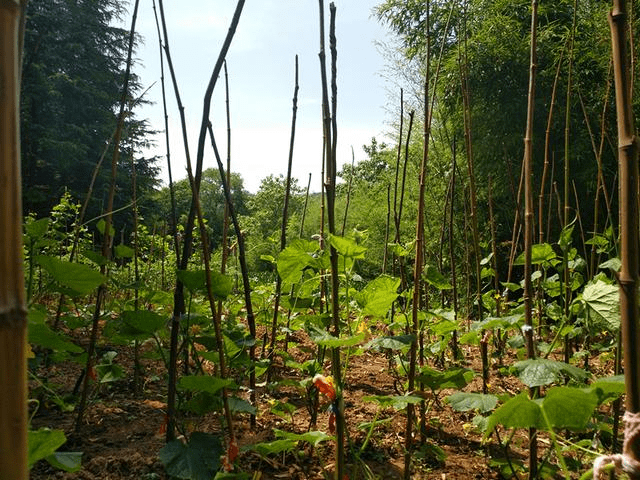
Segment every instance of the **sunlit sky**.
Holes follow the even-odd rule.
[[[231,170],[242,175],[246,190],[256,192],[263,178],[271,174],[286,174],[290,140],[295,56],[299,57],[299,96],[292,172],[302,187],[306,187],[308,176],[312,174],[312,191],[319,191],[322,149],[321,89],[320,85],[318,0],[248,0],[245,5],[237,31],[227,57],[229,77],[232,140],[231,145]],[[372,16],[372,9],[380,0],[337,0],[336,30],[338,54],[338,164],[351,163],[353,146],[356,162],[366,157],[361,146],[369,143],[372,137],[383,138],[388,128],[385,108],[387,97],[383,75],[384,60],[375,43],[387,41],[387,29]],[[237,3],[231,0],[165,0],[164,4],[171,52],[186,113],[191,156],[195,160],[204,94]],[[145,98],[155,103],[137,111],[137,117],[150,119],[151,128],[160,131],[154,138],[157,145],[151,152],[163,156],[166,150],[164,135],[164,116],[161,98],[159,50],[152,2],[141,2],[137,29],[146,41],[138,50],[135,71],[140,76],[143,88],[151,87]],[[187,177],[179,116],[167,66],[165,61],[165,81],[167,91],[173,181]],[[227,158],[224,77],[217,82],[210,115],[221,156]],[[216,166],[208,138],[204,162],[206,168]],[[164,155],[161,161],[163,182],[169,179]],[[325,12],[328,36],[329,5],[326,1]]]

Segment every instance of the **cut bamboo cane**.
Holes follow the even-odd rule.
[[[21,3],[14,0],[0,0],[0,276],[3,280],[0,287],[0,477],[4,480],[24,480],[28,479],[27,456],[27,409],[26,350],[27,320],[22,259],[22,219],[19,128],[20,50],[19,45],[21,14]]]

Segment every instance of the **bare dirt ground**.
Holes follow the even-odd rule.
[[[109,346],[118,352],[116,360],[128,373],[123,380],[95,387],[82,430],[74,433],[75,413],[62,411],[44,400],[32,421],[32,428],[46,427],[64,430],[68,440],[60,451],[83,451],[81,472],[67,473],[55,470],[42,460],[31,471],[31,479],[80,479],[85,480],[168,479],[157,454],[164,444],[163,425],[165,420],[166,378],[163,364],[144,359],[146,381],[142,395],[133,395],[131,388],[133,354],[129,347]],[[368,432],[358,427],[363,421],[384,420],[375,428],[358,461],[349,453],[347,469],[350,480],[371,478],[396,479],[403,477],[406,414],[362,399],[366,395],[398,395],[397,384],[389,373],[389,360],[384,354],[368,351],[349,359],[344,396],[348,435],[347,452],[360,451]],[[315,448],[302,444],[297,454],[262,456],[255,452],[243,450],[247,445],[274,440],[274,429],[303,433],[310,428],[310,416],[301,389],[291,386],[269,389],[264,386],[257,390],[257,426],[251,430],[247,414],[236,415],[235,424],[241,453],[236,463],[236,471],[248,472],[260,479],[318,480],[333,478],[334,460],[334,442],[325,442]],[[451,391],[443,391],[429,398],[423,431],[415,434],[411,479],[496,479],[503,478],[491,462],[504,457],[506,453],[493,437],[485,444],[471,425],[473,414],[455,412],[443,400]],[[47,374],[50,383],[56,385],[60,395],[71,393],[82,368],[74,363],[51,366]],[[218,415],[210,414],[203,417],[181,418],[182,423],[194,431],[219,432],[220,426]],[[522,386],[512,377],[499,377],[493,371],[491,389],[496,394],[521,391]],[[526,462],[526,437],[513,439],[509,458]],[[273,403],[287,401],[297,407],[290,418],[281,418],[270,411]],[[463,365],[480,372],[477,348],[465,347]],[[302,380],[298,371],[279,365],[274,376],[279,379]],[[315,430],[328,431],[328,413],[321,407]],[[308,359],[309,354],[297,348],[290,352],[298,362]],[[464,391],[481,391],[480,379],[477,375]],[[303,334],[297,333],[299,345],[312,344]],[[374,476],[364,476],[367,467]]]

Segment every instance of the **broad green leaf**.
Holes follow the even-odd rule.
[[[492,410],[496,407],[498,401],[498,397],[494,395],[488,394],[458,392],[446,397],[446,400],[454,410],[461,412],[472,410],[476,410],[482,413],[488,412]]]
[[[301,278],[304,269],[317,263],[317,259],[321,254],[318,243],[301,239],[294,239],[286,248],[279,253],[277,261],[277,270],[283,282],[288,283],[297,283]]]
[[[105,281],[105,277],[98,272],[86,265],[60,260],[54,257],[41,255],[35,257],[36,262],[46,270],[56,282],[63,286],[68,288],[76,295],[80,296],[89,294]]]
[[[397,410],[400,410],[406,408],[408,404],[416,404],[421,402],[424,400],[422,397],[411,395],[401,395],[397,396],[385,395],[377,395],[373,396],[366,396],[362,397],[363,402],[364,401],[374,402],[379,404],[383,407],[391,407]]]
[[[320,346],[323,346],[331,348],[346,347],[350,347],[358,344],[364,341],[366,335],[364,332],[355,336],[343,337],[336,337],[317,327],[310,326],[307,332],[313,342]]]
[[[248,413],[255,416],[257,412],[255,407],[251,405],[248,401],[234,396],[230,396],[232,397],[228,397],[228,403],[231,411],[238,413]]]
[[[620,258],[614,257],[600,264],[599,267],[601,269],[608,269],[612,271],[613,272],[619,272],[621,267],[621,262]]]
[[[432,286],[440,290],[449,290],[453,288],[445,277],[434,267],[430,265],[426,265],[423,274],[425,280]]]
[[[617,398],[625,393],[625,384],[624,375],[618,375],[610,377],[600,378],[593,382],[589,387],[598,397],[598,403],[601,404],[608,400]]]
[[[199,392],[217,393],[221,389],[233,385],[232,381],[228,379],[222,379],[210,376],[193,375],[191,376],[185,376],[180,379],[178,386],[183,390]]]
[[[588,423],[598,403],[598,397],[593,391],[570,387],[561,386],[549,389],[543,400],[542,407],[550,424],[550,428],[568,428],[576,430],[584,429]]]
[[[333,235],[329,235],[329,244],[341,255],[346,258],[355,259],[364,259],[367,248],[358,244],[354,239]]]
[[[71,342],[71,340],[62,334],[51,330],[46,323],[46,312],[36,306],[32,306],[28,313],[28,340],[30,344],[34,344],[44,348],[55,350],[60,352],[81,353],[85,350]]]
[[[100,234],[103,235],[105,234],[106,224],[105,219],[101,219],[96,223],[96,227]],[[115,234],[115,229],[113,225],[114,224],[110,224],[109,234],[112,238]]]
[[[562,229],[558,243],[562,250],[565,251],[571,246],[572,240],[572,236],[575,224],[573,222],[569,225]]]
[[[511,367],[522,382],[526,385],[530,387],[542,386],[550,384],[559,380],[561,375],[565,375],[582,382],[587,379],[587,373],[582,369],[563,362],[540,358],[538,359],[530,359],[518,362]]]
[[[81,462],[82,452],[56,452],[52,455],[46,457],[47,462],[55,468],[71,473],[79,471],[82,467]]]
[[[594,283],[590,283],[585,286],[582,297],[589,312],[589,319],[593,324],[597,328],[613,332],[617,332],[620,327],[619,296],[619,288],[615,285],[608,284],[601,280],[598,280]]]
[[[286,439],[281,439],[268,442],[264,442],[252,445],[247,448],[249,450],[253,450],[264,456],[272,455],[291,451],[296,448],[298,442],[296,440]]]
[[[99,253],[87,249],[82,252],[82,256],[83,256],[94,263],[99,266],[107,265],[109,262],[106,257],[105,257]]]
[[[451,388],[460,389],[467,385],[474,375],[472,370],[465,368],[452,368],[442,372],[427,366],[420,368],[420,373],[416,376],[416,380],[433,390],[439,390],[447,388]]]
[[[557,256],[553,249],[551,245],[547,243],[543,243],[541,244],[536,244],[532,245],[531,256],[531,263],[535,265],[536,264],[541,264],[555,260]],[[514,265],[524,265],[524,252],[518,256],[514,262]]]
[[[288,432],[282,430],[274,429],[274,434],[279,438],[289,440],[300,441],[304,441],[309,443],[316,447],[322,442],[335,439],[334,437],[323,432],[319,431],[311,431],[303,434],[299,434]]]
[[[44,237],[48,229],[50,220],[48,217],[47,217],[36,220],[25,222],[25,231],[27,235],[30,239],[34,241]]]
[[[501,329],[516,328],[524,323],[524,314],[517,314],[503,317],[489,317],[482,321],[472,323],[471,328],[473,330],[491,330],[500,328]]]
[[[211,480],[220,466],[220,458],[223,453],[222,443],[218,436],[201,432],[194,432],[190,435],[189,442],[185,445],[179,440],[175,440],[166,444],[158,453],[158,457],[165,466],[167,474],[181,479],[196,480]]]
[[[178,279],[182,281],[185,287],[193,293],[198,292],[205,295],[207,294],[206,277],[206,272],[203,270],[189,271],[179,270],[177,273]],[[231,278],[218,272],[211,271],[210,274],[212,293],[216,299],[226,299],[230,293],[233,287],[233,282]]]
[[[408,335],[390,336],[379,337],[372,340],[365,345],[365,349],[374,348],[397,350],[401,350],[407,348],[415,340],[416,336],[412,334]]]
[[[485,438],[489,436],[497,425],[501,425],[507,428],[527,428],[534,427],[539,429],[544,428],[544,422],[540,405],[536,402],[529,399],[527,393],[523,393],[511,398],[501,406],[488,418],[487,425],[485,432]]]
[[[30,469],[37,461],[53,455],[57,449],[63,445],[66,441],[65,433],[61,430],[51,430],[47,428],[40,428],[38,431],[28,431],[28,465]]]
[[[356,295],[356,301],[363,307],[362,314],[380,317],[385,317],[394,302],[398,296],[398,289],[400,285],[400,279],[382,275],[368,283],[363,290]]]
[[[120,334],[140,339],[145,339],[166,325],[166,318],[154,312],[146,310],[139,310],[135,311],[129,310],[122,311],[122,324],[119,329]]]
[[[118,245],[114,248],[114,253],[116,257],[121,258],[133,258],[135,254],[135,253],[134,249],[128,246],[122,244]]]

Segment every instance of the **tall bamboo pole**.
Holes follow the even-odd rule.
[[[640,413],[640,335],[638,312],[639,255],[638,234],[638,144],[635,134],[634,119],[630,94],[630,74],[627,47],[626,2],[622,0],[614,0],[609,19],[612,41],[618,132],[619,179],[621,265],[619,277],[620,291],[620,307],[624,355],[627,411],[633,418]],[[631,441],[625,437],[623,454],[637,465],[640,460],[640,437],[636,434]],[[628,475],[633,480],[640,480],[640,472],[636,469]]]
[[[527,350],[527,357],[531,359],[535,358],[535,351],[533,334],[532,303],[532,285],[531,281],[532,267],[531,262],[534,224],[533,211],[532,166],[532,144],[535,98],[535,81],[537,65],[537,10],[538,4],[537,0],[532,0],[531,5],[530,67],[526,130],[524,140],[524,188],[525,204],[524,227],[524,251],[525,255],[524,274],[524,306],[525,324],[524,331]],[[529,480],[537,478],[537,432],[535,428],[529,428]],[[537,390],[533,387],[529,393],[531,397],[537,396]]]
[[[27,375],[26,368],[27,316],[22,258],[22,220],[19,119],[20,65],[21,54],[20,41],[21,9],[27,3],[14,0],[0,0],[0,277],[4,278],[0,286],[0,393],[0,475],[3,480],[24,480],[28,479],[27,456]]]

